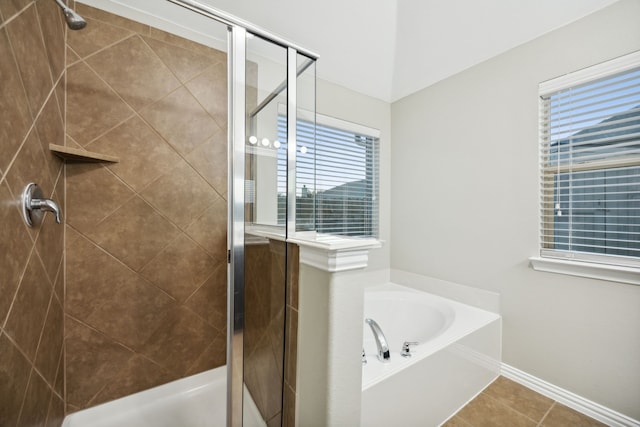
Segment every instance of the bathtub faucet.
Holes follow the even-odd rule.
[[[385,336],[377,322],[370,318],[365,319],[365,321],[370,326],[376,342],[378,353],[377,358],[382,362],[387,364],[390,360],[390,353],[388,344]]]

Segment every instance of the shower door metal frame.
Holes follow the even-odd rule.
[[[232,26],[229,40],[228,63],[229,88],[228,103],[228,194],[232,195],[228,201],[228,223],[227,232],[228,240],[227,311],[227,427],[239,427],[243,426],[244,360],[244,321],[245,317],[244,306],[244,250],[245,218],[245,162],[246,118],[246,29],[238,26]]]
[[[297,179],[296,175],[297,127],[297,50],[288,46],[287,53],[287,156],[287,199],[286,222],[286,238],[295,236],[296,228],[296,183]]]
[[[193,0],[166,0],[222,23],[228,27],[228,111],[228,194],[232,196],[228,202],[228,253],[227,296],[227,427],[242,427],[243,422],[244,338],[245,303],[244,290],[245,176],[246,106],[246,46],[247,32],[287,49],[287,139],[288,145],[287,168],[288,173],[287,211],[293,215],[287,222],[287,237],[295,232],[296,184],[295,186],[297,97],[296,84],[297,74],[297,52],[315,61],[319,55],[293,44],[258,27],[229,14]]]

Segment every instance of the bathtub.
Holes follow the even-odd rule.
[[[62,427],[220,427],[226,426],[226,366],[201,373],[74,413],[65,418]],[[261,418],[258,410],[249,393],[245,387],[244,425],[252,427],[266,427],[266,423]]]
[[[369,326],[363,322],[363,345],[367,361],[362,367],[361,425],[368,427],[396,425],[438,426],[443,423],[495,379],[500,373],[501,339],[501,320],[499,315],[464,304],[410,288],[390,283],[365,289],[364,306],[364,317],[374,319],[380,326],[389,344],[391,358],[387,364],[377,360],[377,347]],[[420,344],[411,347],[411,357],[405,358],[400,355],[404,341],[414,341]]]

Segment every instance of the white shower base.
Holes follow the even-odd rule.
[[[169,383],[71,414],[65,418],[62,427],[212,427],[224,427],[226,423],[226,365],[218,368]],[[267,427],[262,419],[258,410],[249,393],[245,387],[244,426],[251,427]]]

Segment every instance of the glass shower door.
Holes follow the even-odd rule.
[[[278,131],[278,123],[286,118],[287,92],[287,49],[260,37],[248,34],[246,41],[245,77],[246,81],[246,106],[244,206],[245,221],[244,264],[244,308],[245,318],[243,346],[244,360],[243,402],[244,426],[253,425],[255,420],[271,425],[280,425],[282,417],[284,354],[286,244],[286,169],[284,175],[278,165],[286,156],[287,144]]]
[[[314,117],[315,105],[315,58],[300,56],[295,48],[283,41],[269,36],[258,30],[254,33],[232,24],[230,44],[230,157],[229,288],[228,399],[228,426],[287,425],[292,413],[283,414],[283,407],[294,408],[290,386],[284,393],[286,371],[290,376],[292,371],[285,368],[287,280],[287,236],[295,233],[296,193],[295,159],[296,155],[296,112],[298,77],[307,71],[300,81],[306,81],[303,99]]]

